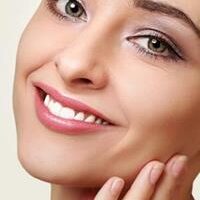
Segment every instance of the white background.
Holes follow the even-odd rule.
[[[24,171],[24,170],[20,165],[17,159],[16,134],[14,120],[12,110],[12,90],[15,62],[15,58],[17,46],[20,36],[27,23],[40,2],[40,0],[1,0],[0,9],[0,129],[1,127],[0,135],[1,136],[0,143],[0,199],[5,200],[50,200],[50,186],[48,183],[42,182],[32,177]],[[193,192],[196,200],[200,200],[200,176],[195,182]]]

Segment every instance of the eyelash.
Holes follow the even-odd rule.
[[[168,49],[169,54],[170,55],[166,56],[159,54],[154,53],[149,49],[143,47],[137,43],[135,42],[130,42],[130,44],[136,48],[138,53],[139,53],[142,55],[148,56],[152,59],[162,59],[166,61],[175,61],[173,62],[183,61],[185,60],[180,49],[175,43],[172,39],[168,39],[169,35],[168,37],[166,34],[154,29],[150,28],[143,28],[141,29],[136,30],[139,31],[151,31],[150,33],[142,34],[128,37],[127,40],[129,41],[132,39],[154,39],[160,41],[166,48],[167,51]]]
[[[79,22],[80,20],[84,21],[86,20],[81,19],[78,17],[70,17],[69,15],[65,16],[60,13],[56,8],[56,3],[60,0],[46,0],[46,5],[48,10],[55,16],[60,20],[64,20],[76,22]],[[79,0],[76,1],[81,4],[82,6],[81,2],[79,2]],[[67,0],[66,1],[67,3]]]
[[[167,49],[170,55],[166,56],[154,53],[149,49],[149,50],[143,47],[135,42],[130,42],[131,46],[135,47],[137,49],[137,53],[144,55],[156,60],[159,59],[161,59],[165,61],[171,61],[173,62],[184,61],[184,59],[180,50],[175,43],[170,39],[166,39],[168,38],[166,34],[154,29],[150,29],[144,28],[146,29],[141,29],[138,31],[152,31],[152,32],[148,34],[144,34],[133,36],[128,37],[127,40],[129,41],[132,39],[151,39],[155,39],[159,41],[166,46],[166,51]],[[65,16],[59,12],[56,8],[56,3],[59,1],[57,0],[46,0],[47,3],[46,4],[48,10],[55,16],[60,20],[65,20],[69,21],[78,22],[81,20],[84,21],[84,20],[74,16],[70,17],[70,16],[66,14],[66,16]],[[82,3],[78,0],[76,1],[81,4]]]

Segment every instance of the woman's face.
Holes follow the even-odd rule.
[[[141,167],[150,160],[157,159],[165,162],[176,153],[183,153],[191,157],[199,150],[200,136],[199,132],[200,124],[200,32],[197,28],[200,24],[200,0],[169,0],[138,0],[134,1],[128,0],[43,0],[22,36],[18,50],[14,89],[14,108],[17,126],[19,158],[25,169],[34,176],[42,180],[53,183],[75,186],[99,186],[109,177],[117,175],[129,181],[135,177]],[[93,112],[83,107],[74,107],[67,98],[81,102],[101,113],[106,123],[100,125],[101,119],[96,122],[80,122],[80,118],[70,120],[72,112],[67,107],[74,108],[77,112],[84,111],[87,116]],[[40,100],[45,100],[46,107]],[[78,118],[84,115],[79,113]],[[47,95],[53,100],[49,101]]]

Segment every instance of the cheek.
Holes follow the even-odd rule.
[[[56,44],[52,44],[51,39],[52,39],[50,35],[48,36],[50,37],[43,37],[45,36],[45,32],[41,32],[33,25],[29,24],[29,25],[23,34],[19,45],[17,57],[17,72],[24,78],[25,78],[32,72],[43,66],[44,63],[51,58],[54,53],[56,48]]]
[[[22,34],[18,49],[17,58],[17,70],[16,72],[26,78],[30,73],[36,70],[45,64],[53,60],[56,55],[66,47],[80,31],[75,30],[65,24],[60,24],[54,17],[49,15],[45,9],[44,11],[44,6],[41,6],[31,20]]]
[[[175,151],[182,151],[192,155],[196,149],[192,147],[191,143],[198,147],[199,137],[199,132],[198,134],[200,115],[200,95],[199,91],[200,85],[199,71],[187,68],[187,69],[182,68],[175,70],[170,69],[166,71],[158,67],[156,68],[140,62],[135,62],[124,71],[117,69],[120,76],[120,83],[116,81],[116,92],[120,99],[120,103],[123,107],[124,112],[129,122],[130,135],[127,142],[130,147],[136,139],[143,143],[145,147],[152,149],[152,151],[158,152],[158,148],[165,153],[175,153]]]

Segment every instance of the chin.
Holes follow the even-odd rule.
[[[50,153],[51,155],[47,154],[44,150],[44,154],[40,154],[43,149],[35,149],[35,146],[28,145],[24,144],[24,141],[19,141],[18,148],[18,158],[21,165],[26,171],[29,174],[33,177],[42,181],[52,184],[63,185],[71,187],[99,187],[103,185],[105,181],[109,178],[109,175],[105,173],[103,174],[100,172],[105,172],[105,169],[100,170],[95,167],[94,163],[82,160],[80,162],[71,160],[70,158],[61,160],[54,158],[57,156]]]

